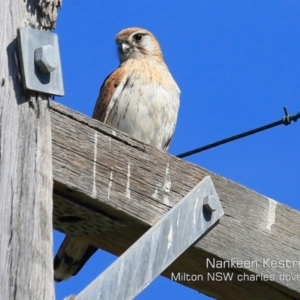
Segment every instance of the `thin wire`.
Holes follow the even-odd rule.
[[[286,107],[284,107],[285,116],[280,120],[263,126],[257,128],[231,137],[227,138],[221,140],[193,150],[177,155],[178,158],[182,158],[193,155],[200,152],[219,146],[250,135],[255,134],[262,131],[284,124],[285,125],[290,125],[292,121],[297,122],[297,121],[300,117],[300,112],[293,116],[289,115],[287,111]]]

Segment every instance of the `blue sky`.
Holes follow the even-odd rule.
[[[221,1],[207,0],[198,1],[158,0],[128,1],[64,0],[62,9],[59,13],[56,32],[59,36],[60,48],[65,88],[65,96],[54,100],[91,117],[100,86],[106,76],[118,66],[117,52],[114,37],[122,29],[134,26],[144,27],[152,32],[160,42],[166,63],[182,91],[180,111],[176,130],[169,152],[174,155],[187,151],[247,130],[279,120],[283,115],[283,106],[287,106],[290,114],[296,114],[300,109],[300,1],[282,0]],[[280,126],[244,139],[186,158],[187,160],[296,209],[300,210],[299,196],[300,192],[299,177],[300,121],[289,126]],[[60,300],[71,294],[77,294],[116,258],[99,250],[77,276],[56,285],[56,299]],[[136,298],[140,300],[151,299],[207,299],[209,298],[161,276]],[[54,232],[54,253],[57,250],[63,238],[62,234]]]

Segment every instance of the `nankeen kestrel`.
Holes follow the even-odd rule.
[[[176,124],[179,106],[180,91],[177,85],[164,62],[160,46],[154,35],[145,29],[137,28],[127,28],[118,33],[116,37],[120,62],[119,67],[106,78],[100,89],[100,93],[94,108],[93,118],[109,125],[145,143],[164,150],[168,149]],[[54,260],[55,276],[56,281],[64,280],[77,273],[97,248],[75,238],[67,236],[60,248]]]

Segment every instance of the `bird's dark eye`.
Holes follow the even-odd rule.
[[[133,38],[135,41],[141,41],[143,37],[143,35],[139,33],[138,33],[134,35]]]

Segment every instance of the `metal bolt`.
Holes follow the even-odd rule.
[[[34,59],[36,64],[43,73],[47,73],[51,72],[57,67],[58,63],[57,57],[53,46],[49,44],[50,45],[45,45],[41,47],[36,49],[34,55]]]
[[[215,196],[205,196],[203,202],[203,206],[206,211],[211,213],[212,212],[216,210],[217,208],[217,200]]]

